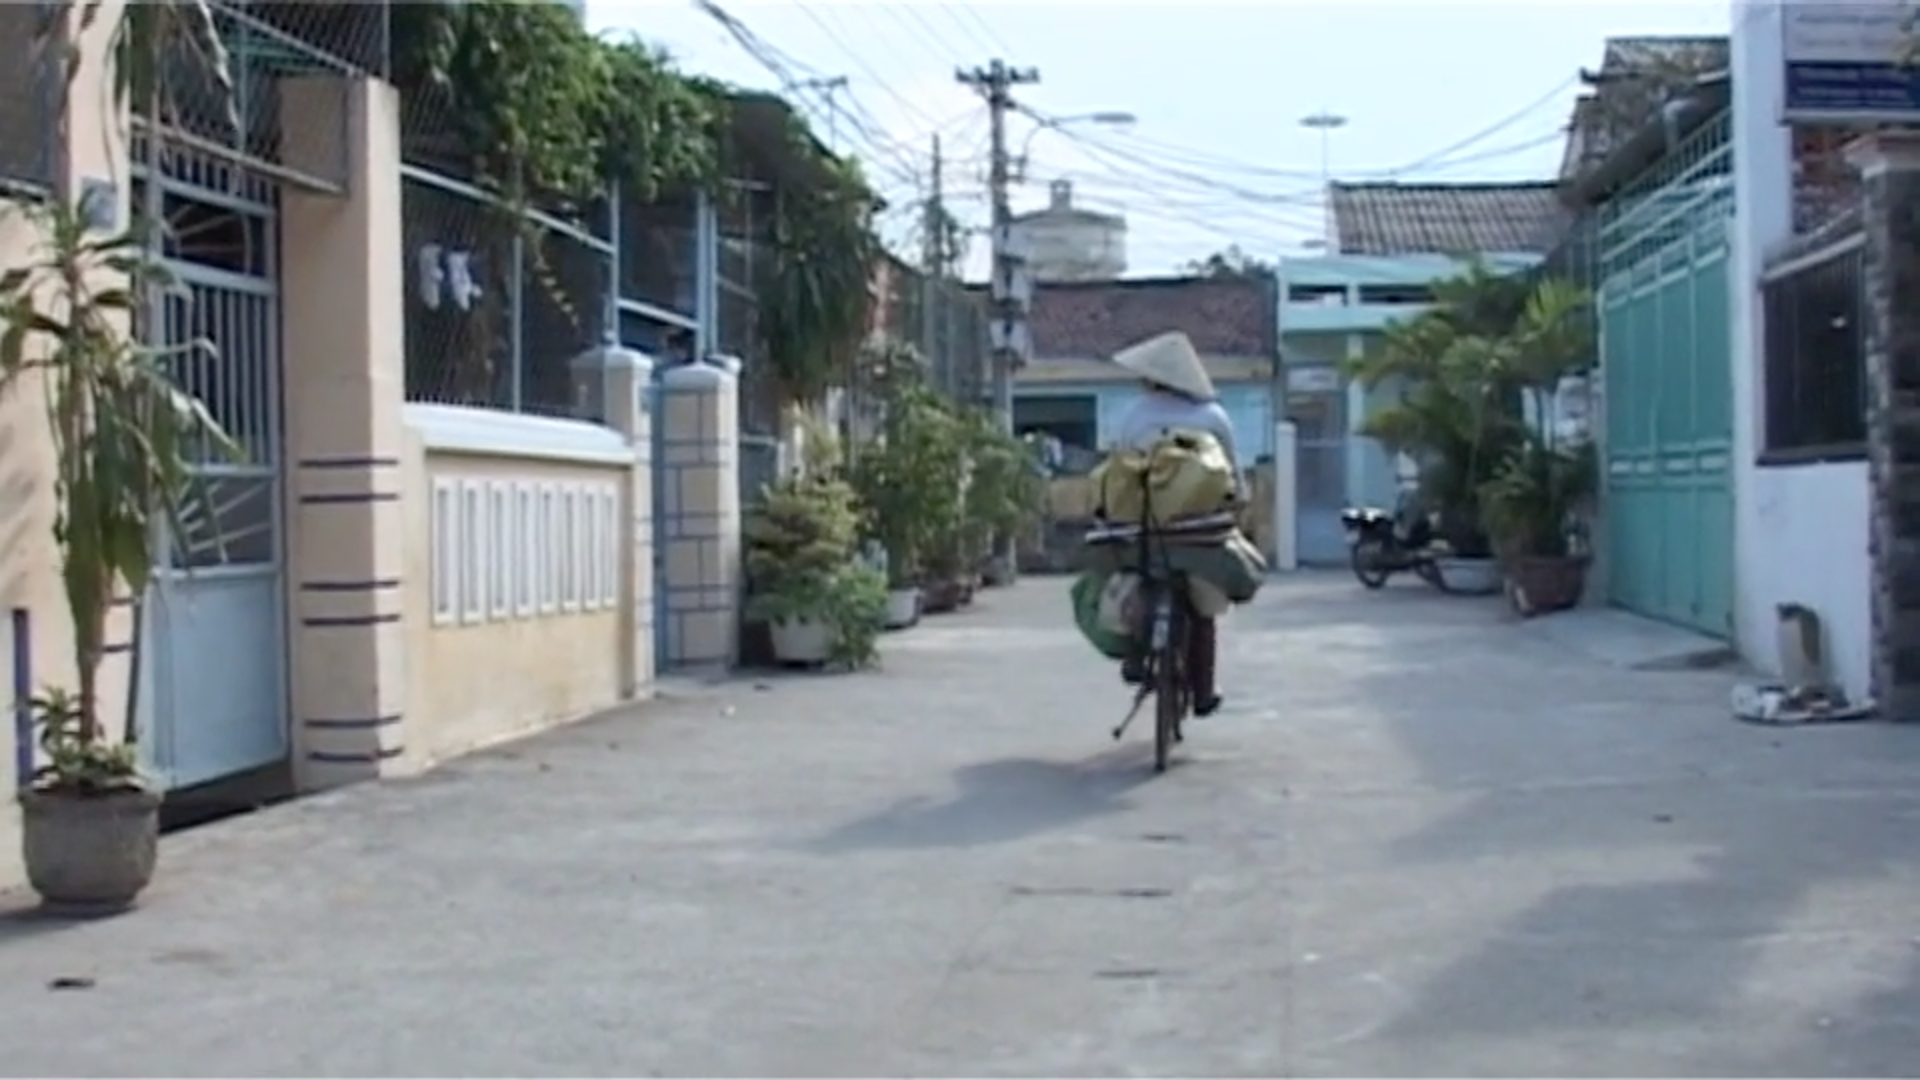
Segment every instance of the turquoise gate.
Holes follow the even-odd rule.
[[[1729,114],[1723,113],[1688,138],[1601,209],[1598,299],[1605,416],[1604,536],[1608,546],[1610,600],[1623,608],[1726,639],[1732,635],[1733,557],[1731,326],[1728,232],[1733,206]]]

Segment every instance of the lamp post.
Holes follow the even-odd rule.
[[[1323,222],[1330,237],[1333,231],[1330,193],[1331,173],[1330,169],[1331,153],[1331,136],[1334,131],[1347,125],[1349,119],[1324,108],[1319,111],[1302,118],[1299,122],[1301,126],[1318,131],[1320,143],[1320,170],[1323,205]]]
[[[1087,124],[1115,127],[1128,127],[1138,123],[1138,117],[1129,111],[1106,110],[1053,118],[1036,123],[1028,132],[1015,159],[1016,170],[1019,181],[1023,182],[1027,179],[1028,152],[1037,134],[1047,130],[1060,130],[1072,125]]]

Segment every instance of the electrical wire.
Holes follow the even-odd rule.
[[[1382,169],[1342,170],[1342,176],[1352,180],[1395,180],[1419,171],[1449,168],[1460,164],[1477,163],[1521,153],[1565,136],[1566,126],[1562,121],[1550,131],[1504,148],[1465,155],[1468,150],[1531,117],[1575,87],[1580,82],[1577,75],[1560,82],[1518,110],[1463,139],[1404,164]],[[1168,165],[1203,168],[1285,180],[1319,181],[1320,170],[1292,169],[1243,161],[1130,133],[1123,139]],[[1070,134],[1085,141],[1093,138],[1076,131]],[[1044,126],[1045,114],[1032,113]]]
[[[1092,169],[1056,170],[1054,176],[1070,180],[1097,205],[1112,201],[1134,216],[1178,225],[1247,246],[1288,247],[1287,234],[1322,235],[1326,195],[1320,172],[1248,162],[1148,138],[1102,139],[1067,126],[1062,120],[1016,101],[1013,108],[1036,125],[1073,142]],[[909,235],[922,227],[934,161],[930,148],[911,146],[891,134],[848,79],[831,91],[820,68],[789,55],[759,36],[714,0],[692,0],[695,7],[721,25],[741,48],[780,82],[781,90],[811,118],[848,133],[857,153],[882,170],[881,193],[889,204],[880,219]],[[881,35],[894,47],[903,40],[939,60],[946,35],[915,7],[883,8],[887,24],[856,6],[838,6],[826,17],[805,2],[792,4],[907,117],[942,135],[979,124],[984,115],[977,107],[952,118],[937,118],[894,86],[850,42],[839,12],[862,11],[866,36]],[[1514,157],[1564,138],[1564,128],[1489,149],[1481,144],[1531,117],[1577,83],[1577,77],[1560,84],[1518,110],[1456,142],[1393,168],[1346,171],[1341,175],[1354,181],[1399,179],[1415,172],[1432,173]],[[999,45],[998,55],[1010,52],[988,24],[967,7],[928,2],[917,7],[943,16],[974,44]],[[944,174],[973,177],[990,156],[990,147],[978,144],[962,155],[948,155],[940,165]],[[977,193],[945,190],[943,200],[958,205],[983,205],[986,199]],[[1288,188],[1258,183],[1258,179],[1293,182]],[[1234,173],[1255,182],[1235,182]]]

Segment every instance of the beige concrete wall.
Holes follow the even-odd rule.
[[[282,82],[283,159],[322,176],[346,163],[346,183],[340,196],[284,188],[280,217],[287,507],[289,677],[294,775],[301,790],[325,788],[385,775],[400,765],[409,674],[401,597],[404,532],[400,466],[404,380],[403,273],[398,93],[376,80],[314,77]]]
[[[32,675],[36,684],[72,684],[72,630],[58,576],[59,556],[52,537],[54,464],[39,380],[28,378],[0,401],[0,621],[14,609],[26,609],[32,622]],[[87,181],[103,181],[111,186],[118,223],[125,224],[128,207],[128,166],[124,114],[113,105],[107,42],[123,4],[106,0],[91,31],[77,42],[81,65],[65,102],[67,141],[61,154],[55,196],[72,200]],[[124,613],[111,624],[107,641],[115,647],[103,671],[102,697],[116,722],[126,687],[126,647],[131,635],[131,620]],[[21,884],[18,809],[12,798],[0,799],[0,891]],[[30,257],[35,240],[34,228],[15,214],[0,218],[0,268],[14,268]],[[0,775],[11,785],[16,744],[10,711],[0,729]],[[0,630],[5,652],[0,654],[0,692],[11,705],[13,678],[11,634]]]
[[[414,769],[597,711],[648,692],[650,685],[635,686],[634,655],[652,653],[652,629],[628,616],[640,598],[650,604],[650,537],[639,535],[633,476],[643,465],[625,437],[597,425],[438,406],[408,406],[409,416],[431,418],[410,426],[402,461],[405,529],[404,600],[408,668],[404,763]]]

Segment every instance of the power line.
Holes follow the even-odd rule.
[[[1418,170],[1478,144],[1523,120],[1579,83],[1579,76],[1576,74],[1521,109],[1470,136],[1403,167],[1402,171],[1409,172]]]
[[[1517,111],[1463,139],[1401,165],[1380,169],[1338,170],[1343,177],[1355,180],[1404,178],[1407,174],[1429,168],[1443,168],[1515,154],[1563,137],[1567,127],[1562,121],[1550,132],[1498,150],[1461,157],[1462,153],[1539,112],[1578,83],[1577,75],[1559,83]],[[1320,177],[1317,169],[1287,168],[1246,161],[1129,132],[1117,137],[1171,164],[1287,180],[1315,181]]]

